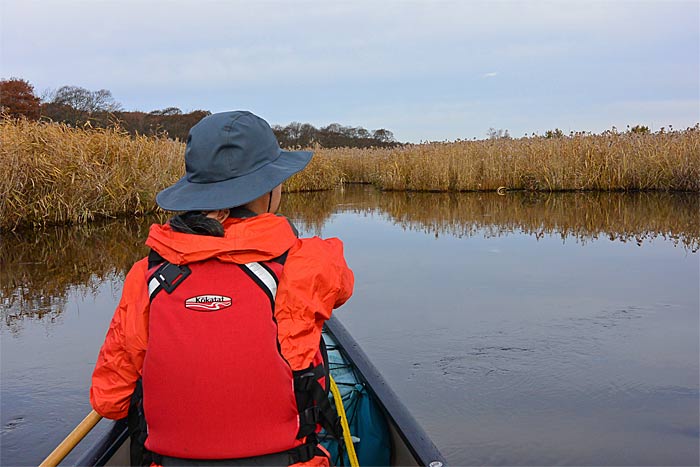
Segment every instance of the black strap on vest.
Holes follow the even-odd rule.
[[[315,367],[311,366],[307,370],[294,371],[295,390],[300,416],[300,427],[297,437],[302,438],[314,432],[318,423],[332,436],[335,437],[340,434],[339,426],[339,419],[335,410],[331,404],[325,389],[321,385],[318,381],[319,378],[326,376],[322,364]]]
[[[296,397],[300,426],[297,436],[298,440],[306,437],[307,442],[318,444],[316,429],[318,424],[325,430],[326,435],[337,440],[339,452],[340,462],[343,463],[342,440],[343,432],[341,422],[334,405],[330,403],[329,395],[330,389],[330,376],[327,350],[323,338],[320,338],[320,350],[323,357],[323,363],[315,366],[311,365],[305,370],[293,371],[295,396]],[[320,378],[325,378],[325,389],[319,381]]]
[[[238,264],[241,270],[265,293],[269,300],[274,314],[275,304],[276,288],[279,283],[279,280],[276,274],[267,266],[261,262],[252,262],[254,263],[242,264]],[[274,291],[271,287],[272,284],[266,284],[263,279],[265,276],[269,279],[270,277],[274,283]]]
[[[289,458],[289,465],[295,464],[301,462],[307,462],[317,456],[326,456],[326,453],[318,447],[318,441],[316,437],[312,436],[303,444],[287,451]]]
[[[130,464],[133,466],[150,466],[153,460],[152,453],[145,448],[145,443],[147,436],[147,427],[143,407],[143,392],[141,379],[139,378],[136,383],[135,389],[131,397],[127,418],[127,423],[130,440]]]
[[[318,448],[317,444],[306,443],[289,450],[281,452],[252,457],[232,459],[189,459],[179,458],[152,453],[152,457],[154,464],[165,466],[200,467],[258,467],[262,466],[277,467],[284,467],[301,462],[307,462],[315,457],[320,455],[327,456],[322,450]]]
[[[159,265],[155,272],[149,276],[147,282],[149,293],[149,298],[151,302],[157,294],[163,290],[170,294],[191,274],[191,269],[186,265],[177,265],[166,261],[155,251],[151,250],[148,257],[148,264],[149,270]]]

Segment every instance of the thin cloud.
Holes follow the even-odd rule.
[[[500,73],[498,72],[487,72],[482,75],[483,78],[491,78],[496,76]]]

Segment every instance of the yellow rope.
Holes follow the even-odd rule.
[[[359,462],[354,448],[346,413],[344,409],[342,398],[339,390],[333,378],[330,376],[330,389],[332,393],[338,414],[340,417],[343,430],[343,436],[351,467],[359,467]]]

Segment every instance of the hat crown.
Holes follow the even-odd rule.
[[[267,122],[248,111],[234,111],[213,114],[204,118],[191,129],[188,136],[185,154],[186,172],[187,180],[192,183],[213,183],[229,180],[249,174],[277,159],[280,155],[280,149],[275,135]]]
[[[155,200],[161,208],[172,211],[213,210],[241,206],[269,192],[306,166],[312,157],[312,151],[286,151],[281,149],[268,122],[248,111],[233,111],[209,115],[196,124],[189,132],[185,154],[186,172],[184,177],[158,193]]]

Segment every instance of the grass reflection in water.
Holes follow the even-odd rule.
[[[573,193],[538,194],[513,192],[501,197],[495,193],[446,193],[382,192],[367,186],[352,185],[337,191],[287,194],[282,205],[283,213],[292,219],[304,235],[320,234],[331,216],[337,212],[374,213],[384,216],[405,230],[421,231],[438,236],[470,237],[476,235],[501,236],[516,232],[537,236],[558,235],[564,240],[571,238],[583,243],[603,236],[615,241],[643,243],[659,236],[695,254],[700,248],[700,198],[695,194],[649,193]],[[14,332],[20,332],[23,319],[59,319],[69,290],[89,293],[110,277],[120,281],[134,262],[147,253],[144,243],[150,224],[165,218],[146,217],[137,219],[108,221],[68,227],[58,227],[3,234],[0,255],[0,311],[4,325]]]
[[[638,243],[658,237],[662,237],[692,252],[700,250],[700,198],[697,194],[652,192],[620,193],[587,192],[579,193],[552,193],[510,192],[503,196],[493,193],[435,193],[413,192],[381,192],[368,186],[352,186],[332,193],[291,193],[287,195],[283,207],[285,214],[299,222],[300,229],[318,233],[333,212],[348,211],[360,213],[374,212],[386,215],[391,221],[405,229],[441,235],[464,237],[480,234],[491,236],[503,235],[516,231],[537,236],[556,234],[565,239],[571,237],[582,243],[602,236],[622,242],[634,241]]]
[[[2,248],[0,252],[0,311],[3,323],[13,332],[19,332],[23,319],[43,319],[54,320],[59,318],[65,304],[67,293],[73,288],[84,294],[93,291],[105,280],[113,277],[123,278],[133,263],[148,252],[144,241],[153,218],[102,221],[67,227],[52,227],[31,231],[10,232],[2,234]]]

